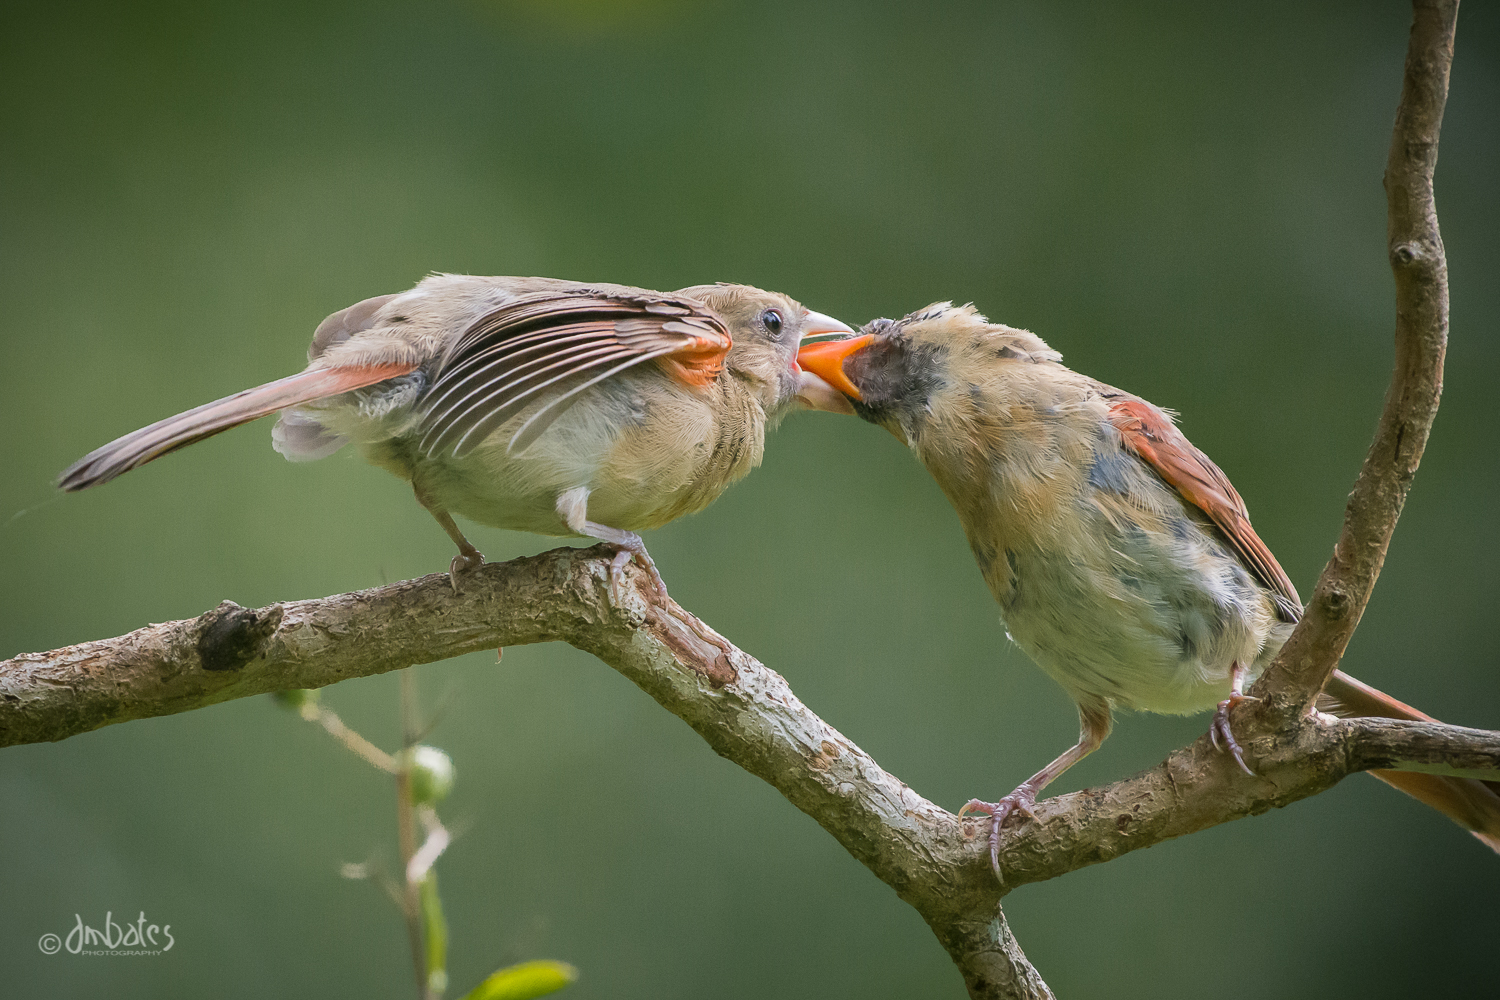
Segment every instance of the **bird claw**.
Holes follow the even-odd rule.
[[[624,579],[623,570],[628,563],[635,561],[647,574],[652,588],[658,598],[664,599],[668,596],[664,582],[648,552],[642,547],[636,548],[621,544],[610,564],[610,588],[612,601],[617,605],[622,603]]]
[[[481,552],[471,546],[466,549],[462,549],[451,561],[448,575],[451,586],[455,594],[461,593],[461,589],[459,582],[460,577],[484,565],[485,559]]]
[[[622,601],[625,566],[633,560],[637,562],[647,574],[656,598],[660,603],[670,603],[677,608],[675,616],[682,621],[701,639],[719,649],[727,659],[733,650],[732,644],[712,630],[694,615],[672,602],[662,579],[652,559],[643,545],[638,548],[622,543],[610,564],[610,588],[612,601],[618,606]]]
[[[1023,784],[1010,794],[995,802],[972,799],[960,809],[958,815],[960,819],[968,815],[989,815],[991,820],[988,842],[991,867],[997,879],[1003,882],[998,856],[1001,830],[1009,818],[1018,813],[1034,820],[1035,816],[1033,809],[1036,799],[1036,792]]]
[[[1242,749],[1233,735],[1230,720],[1230,713],[1233,708],[1242,703],[1259,701],[1259,699],[1234,692],[1229,698],[1220,702],[1215,711],[1209,732],[1210,741],[1218,751],[1230,753],[1243,771],[1248,775],[1253,777],[1257,774],[1245,761]]]

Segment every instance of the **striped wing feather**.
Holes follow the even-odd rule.
[[[1251,526],[1246,505],[1224,473],[1206,455],[1190,443],[1161,409],[1141,399],[1115,390],[1105,395],[1109,400],[1109,418],[1128,446],[1189,502],[1202,509],[1223,532],[1260,582],[1270,590],[1282,619],[1293,623],[1301,618],[1302,605],[1296,589],[1265,543],[1260,539]]]
[[[653,360],[671,377],[689,386],[706,387],[719,375],[732,340],[719,318],[692,300],[668,296],[657,299],[636,299],[584,292],[570,295],[545,294],[527,297],[498,308],[474,323],[447,351],[422,402],[421,449],[428,456],[448,451],[461,458],[514,417],[541,400],[544,404],[510,437],[509,450],[518,454],[531,444],[589,387],[625,370]]]

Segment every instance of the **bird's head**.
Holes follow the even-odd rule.
[[[941,301],[898,320],[876,319],[865,325],[859,336],[810,344],[802,347],[797,358],[809,381],[817,380],[822,387],[802,393],[803,403],[813,408],[855,414],[884,428],[919,452],[937,440],[952,440],[957,429],[987,422],[1025,395],[1026,384],[1045,377],[1042,370],[1058,365],[1062,356],[1031,332],[988,322],[972,305],[957,306]]]
[[[685,288],[676,293],[699,300],[721,318],[728,329],[733,343],[724,362],[729,375],[746,381],[770,419],[777,419],[796,404],[803,379],[796,358],[802,339],[819,334],[854,334],[849,326],[824,314],[811,311],[786,295],[740,284],[720,283]]]

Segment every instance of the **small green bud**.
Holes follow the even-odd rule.
[[[272,696],[279,705],[293,711],[298,711],[305,705],[317,702],[320,694],[318,689],[288,689],[273,693]]]
[[[446,797],[452,789],[455,779],[454,765],[447,754],[434,746],[418,745],[412,749],[410,760],[410,785],[413,802],[417,804],[434,805]]]

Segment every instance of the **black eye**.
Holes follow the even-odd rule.
[[[761,320],[766,330],[773,336],[778,336],[782,330],[783,320],[780,312],[775,309],[768,309],[761,315]]]

